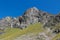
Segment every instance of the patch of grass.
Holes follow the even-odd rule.
[[[34,24],[32,24],[28,26],[29,27],[22,30],[18,28],[11,28],[7,29],[6,33],[0,36],[0,39],[7,40],[12,40],[17,37],[28,33],[34,33],[35,34],[43,31],[42,24],[38,23]]]
[[[60,33],[56,35],[52,40],[56,40],[60,38]]]

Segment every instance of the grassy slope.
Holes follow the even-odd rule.
[[[30,25],[29,24],[28,28],[22,30],[17,28],[9,28],[5,31],[6,33],[2,35],[0,35],[0,40],[12,40],[18,36],[20,36],[24,34],[32,33],[37,34],[35,33],[43,32],[42,24],[38,23]],[[57,40],[55,39],[60,38],[60,34],[58,34],[51,40]]]
[[[16,28],[10,28],[12,29],[9,28],[6,32],[5,34],[1,35],[0,34],[0,39],[7,40],[13,40],[13,38],[17,38],[15,37],[20,36],[24,34],[31,33],[35,33],[35,34],[39,32],[42,32],[43,31],[42,26],[42,24],[38,23],[30,25],[29,24],[28,28],[27,28],[23,30]]]

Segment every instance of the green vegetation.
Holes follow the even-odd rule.
[[[5,40],[13,40],[15,38],[24,34],[32,33],[36,34],[43,31],[42,24],[38,23],[34,24],[32,24],[28,26],[29,27],[22,30],[18,28],[9,28],[6,30],[4,31],[7,33],[0,35],[0,39]]]
[[[56,35],[52,40],[56,40],[60,38],[60,33]]]

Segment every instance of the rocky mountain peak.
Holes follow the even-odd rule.
[[[43,25],[48,27],[49,26],[53,25],[53,27],[56,23],[60,22],[60,14],[59,14],[55,16],[49,14],[49,13],[42,11],[41,11],[37,8],[35,7],[33,7],[29,9],[24,13],[25,14],[17,18],[13,18],[9,17],[9,16],[0,21],[0,24],[3,24],[2,22],[4,21],[5,26],[6,25],[8,25],[8,23],[12,26],[16,27],[14,26],[18,27],[16,26],[20,27],[24,27],[30,24],[33,24],[38,22],[43,23]],[[6,22],[6,20],[7,20],[7,21]],[[20,22],[20,23],[19,24],[19,22]]]
[[[39,11],[39,9],[35,7],[32,7],[31,10],[34,10]]]
[[[29,8],[25,13],[27,15],[32,15],[38,13],[40,11],[35,7],[31,7],[33,8]]]

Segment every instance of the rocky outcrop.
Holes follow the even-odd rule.
[[[43,27],[47,27],[52,28],[52,26],[54,26],[58,24],[59,22],[60,24],[60,14],[56,15],[52,15],[44,11],[39,10],[35,7],[33,7],[31,8],[26,11],[25,12],[22,16],[16,18],[8,17],[4,18],[0,20],[0,27],[3,26],[3,27],[6,26],[11,26],[11,28],[15,28],[15,27],[19,28],[23,29],[21,28],[26,28],[28,25],[33,24],[39,22],[43,24]]]

